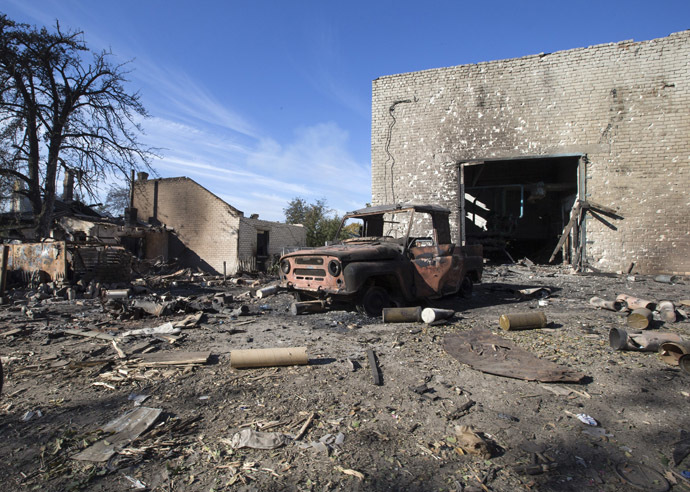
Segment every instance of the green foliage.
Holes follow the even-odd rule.
[[[290,201],[284,211],[286,223],[293,224],[301,224],[306,228],[307,246],[313,247],[318,246],[323,246],[325,242],[334,240],[342,219],[331,209],[327,205],[326,199],[319,199],[315,203],[309,204],[303,198],[297,197]]]

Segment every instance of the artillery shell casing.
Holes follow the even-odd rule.
[[[385,323],[420,322],[422,321],[421,312],[422,314],[422,309],[421,305],[416,307],[390,308],[384,308],[382,312],[382,321]]]
[[[507,331],[530,329],[543,328],[547,325],[547,319],[545,313],[541,312],[535,312],[533,313],[514,313],[501,315],[499,319],[499,324],[501,328]]]
[[[287,348],[251,349],[237,350],[230,351],[231,367],[236,368],[267,367],[278,366],[301,365],[308,364],[308,359],[306,351],[306,347],[291,347]]]

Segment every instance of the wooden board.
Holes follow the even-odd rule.
[[[95,331],[84,331],[73,329],[64,329],[63,332],[67,334],[78,336],[94,338],[110,341],[118,339],[113,336],[108,334]]]
[[[494,334],[487,330],[474,329],[467,332],[463,332],[445,335],[443,344],[444,348],[451,356],[475,369],[489,374],[531,381],[569,383],[579,383],[585,376],[585,374],[537,357],[508,340]]]
[[[378,367],[376,355],[372,349],[367,349],[367,355],[372,375],[374,385],[382,385],[381,377],[379,367]]]
[[[198,364],[206,364],[211,355],[211,352],[199,352],[177,351],[164,351],[160,352],[142,354],[139,356],[142,360],[141,364],[146,366],[161,365],[175,365]]]

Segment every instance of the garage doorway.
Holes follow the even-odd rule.
[[[466,244],[483,244],[485,258],[500,263],[528,258],[535,263],[547,263],[556,246],[564,228],[570,218],[570,212],[577,198],[584,199],[584,173],[585,159],[582,154],[508,159],[491,159],[465,162],[460,164],[460,195],[466,197],[460,211],[464,219],[461,230],[461,240]],[[584,236],[581,224],[578,235],[565,243],[555,260],[579,265],[584,250],[579,243]]]

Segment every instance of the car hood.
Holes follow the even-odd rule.
[[[373,242],[371,243],[345,244],[341,244],[310,249],[300,250],[284,255],[283,258],[289,258],[301,256],[331,256],[336,257],[344,262],[394,259],[400,256],[403,250],[402,246],[394,243]]]

